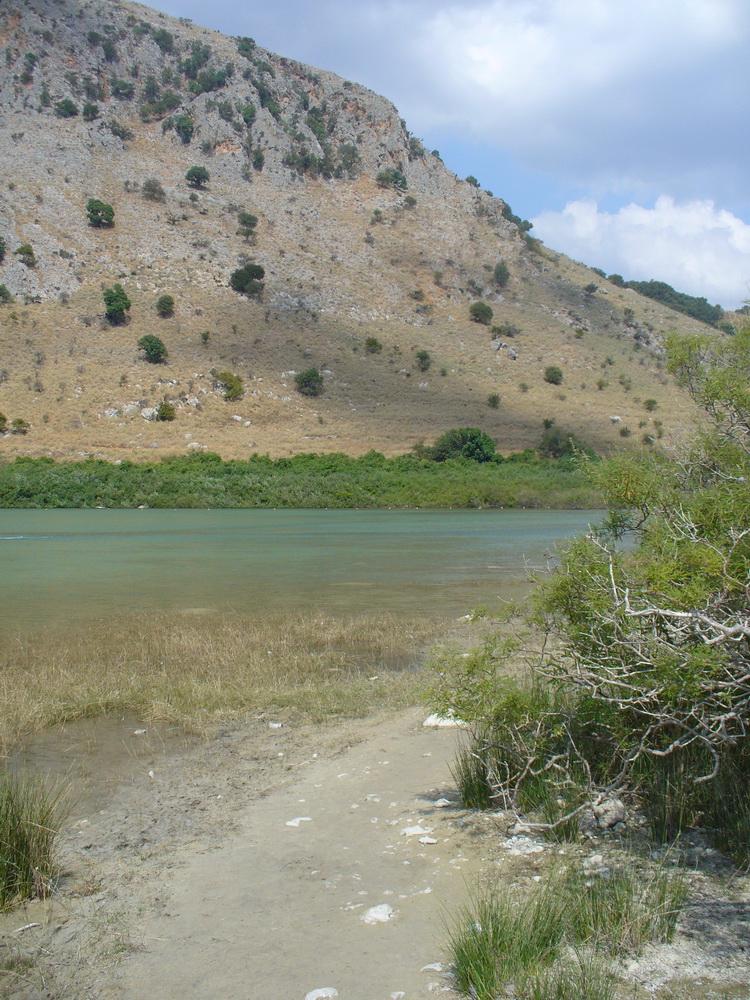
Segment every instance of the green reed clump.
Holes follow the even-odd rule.
[[[556,869],[526,900],[508,888],[493,890],[477,897],[461,914],[449,938],[455,981],[460,991],[476,1000],[493,1000],[510,991],[521,1000],[609,1000],[615,990],[605,960],[639,950],[646,942],[670,941],[686,894],[684,878],[662,868],[650,871],[617,870],[604,877],[588,877],[581,872]],[[575,963],[567,956],[566,949],[578,949]]]
[[[18,901],[35,897],[43,898],[48,894],[57,870],[55,843],[64,813],[63,802],[60,794],[52,793],[38,780],[6,772],[0,773],[0,908],[5,908]]]

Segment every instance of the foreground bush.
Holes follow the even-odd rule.
[[[547,821],[553,827],[607,797],[640,789],[663,836],[673,836],[703,815],[718,842],[729,846],[737,861],[750,862],[750,755],[745,748],[750,721],[750,613],[747,596],[750,544],[750,330],[730,338],[698,337],[669,343],[669,370],[706,412],[708,421],[679,463],[654,455],[622,457],[590,470],[607,499],[610,513],[601,528],[569,544],[561,553],[559,568],[536,592],[529,623],[542,640],[534,652],[531,635],[486,647],[446,671],[438,692],[441,712],[452,710],[475,726],[473,788],[485,782],[489,799],[521,811],[530,806],[539,786],[571,803],[570,809]],[[501,678],[518,643],[523,643],[534,670],[532,687],[509,690]]]

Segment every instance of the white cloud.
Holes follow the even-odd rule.
[[[728,308],[737,307],[750,293],[750,226],[729,212],[717,209],[712,201],[677,202],[671,197],[661,196],[651,209],[631,203],[615,213],[600,212],[596,203],[588,200],[569,202],[562,212],[545,211],[533,220],[535,233],[547,243],[574,258],[635,280],[656,279],[666,281],[678,290],[707,298]]]

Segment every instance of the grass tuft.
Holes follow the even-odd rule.
[[[4,909],[16,902],[36,897],[44,898],[48,895],[57,871],[55,852],[55,842],[64,813],[64,801],[60,794],[50,793],[39,780],[12,774],[6,771],[0,774],[0,908]]]
[[[460,991],[476,1000],[491,1000],[508,993],[529,1000],[610,1000],[615,988],[604,960],[639,950],[646,942],[670,941],[687,891],[682,876],[661,868],[651,871],[619,870],[606,877],[587,877],[582,873],[558,868],[525,900],[510,889],[496,889],[477,897],[461,914],[449,937],[455,980]],[[565,947],[575,949],[575,962],[565,955]]]

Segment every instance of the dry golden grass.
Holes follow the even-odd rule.
[[[321,613],[248,616],[232,615],[199,617],[158,613],[10,638],[4,644],[0,662],[0,745],[6,748],[19,739],[54,724],[128,709],[148,719],[178,722],[190,730],[207,732],[218,719],[249,711],[285,709],[315,721],[365,715],[378,708],[414,704],[421,682],[416,668],[427,644],[448,629],[447,621],[436,619],[399,619],[389,616],[336,617]]]

